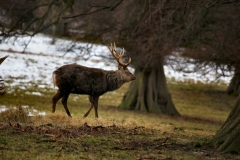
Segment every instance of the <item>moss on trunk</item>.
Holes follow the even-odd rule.
[[[219,151],[228,152],[240,153],[240,115],[239,117],[240,109],[240,96],[239,96],[236,103],[235,102],[234,107],[223,126],[220,129],[213,138],[210,143],[217,147]]]

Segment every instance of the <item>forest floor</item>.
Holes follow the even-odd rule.
[[[0,159],[8,160],[31,159],[88,159],[92,160],[105,159],[136,159],[134,160],[154,159],[239,159],[240,155],[229,153],[218,152],[213,146],[209,145],[211,139],[224,122],[232,108],[236,98],[232,96],[227,95],[224,91],[225,86],[221,86],[213,84],[189,84],[178,82],[174,83],[169,83],[169,89],[176,107],[182,116],[177,117],[151,113],[147,113],[120,109],[112,105],[107,105],[113,103],[118,104],[121,100],[117,100],[123,92],[127,89],[128,85],[123,86],[122,88],[114,93],[109,93],[101,97],[99,104],[99,119],[95,119],[92,111],[88,118],[81,118],[88,108],[88,104],[87,97],[81,96],[71,95],[69,99],[69,108],[74,117],[70,118],[66,115],[60,102],[57,104],[57,113],[50,113],[51,107],[51,98],[54,94],[54,90],[41,90],[41,95],[25,94],[37,89],[31,87],[24,90],[17,88],[12,88],[13,91],[1,97],[1,105],[6,105],[8,109],[0,113]],[[42,116],[36,113],[43,110],[46,111],[46,115]],[[35,110],[35,116],[28,116],[31,110]],[[112,102],[112,99],[116,99],[116,101]],[[30,107],[25,107],[27,103]],[[34,105],[34,109],[30,108]]]
[[[210,159],[237,159],[239,156],[219,152],[206,144],[210,137],[197,137],[193,139],[192,135],[186,135],[183,128],[173,128],[171,132],[167,131],[162,133],[160,130],[147,128],[143,126],[129,127],[124,127],[115,125],[107,126],[90,126],[86,123],[81,126],[74,126],[70,125],[63,127],[55,126],[50,123],[38,126],[28,125],[21,125],[18,123],[14,124],[1,124],[0,127],[1,130],[0,147],[1,154],[0,155],[1,159],[81,159],[132,159]],[[196,132],[204,132],[202,131],[198,131],[196,128]]]

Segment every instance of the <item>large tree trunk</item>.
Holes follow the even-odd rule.
[[[160,113],[164,114],[175,115],[177,116],[180,115],[179,113],[176,109],[172,101],[171,96],[169,92],[167,87],[166,80],[163,68],[163,66],[158,66],[160,67],[150,68],[137,68],[135,71],[136,80],[132,82],[129,88],[127,93],[125,95],[121,104],[120,103],[120,108],[124,108],[134,110],[138,110],[156,113]]]
[[[231,152],[240,153],[240,118],[239,113],[240,115],[240,97],[239,95],[237,101],[234,105],[234,108],[229,115],[226,121],[219,131],[218,131],[214,137],[211,142],[214,146],[218,148],[218,150],[226,152]]]
[[[228,87],[226,91],[227,91],[228,94],[231,94],[238,95],[240,91],[240,71],[236,71],[238,72],[235,72],[233,78],[232,78]]]

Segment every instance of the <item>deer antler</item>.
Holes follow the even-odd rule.
[[[122,60],[122,58],[124,54],[124,47],[123,50],[119,53],[117,53],[116,48],[115,42],[112,46],[112,42],[109,46],[108,44],[108,47],[110,51],[119,64],[120,65],[125,68],[131,63],[131,59],[130,57],[127,63],[124,63]]]

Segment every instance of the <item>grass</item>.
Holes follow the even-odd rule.
[[[165,115],[120,109],[116,107],[121,103],[121,99],[128,86],[127,84],[117,91],[108,93],[101,97],[99,103],[99,119],[94,119],[94,111],[85,119],[81,118],[90,106],[86,96],[71,95],[68,103],[72,118],[67,117],[63,107],[60,102],[57,104],[56,113],[50,113],[51,109],[51,98],[55,93],[55,89],[41,89],[33,85],[24,89],[16,88],[10,88],[10,92],[0,98],[1,104],[13,109],[0,113],[0,159],[92,159],[152,159],[238,159],[240,156],[231,154],[218,152],[215,148],[208,146],[208,142],[225,121],[235,101],[235,97],[227,95],[224,91],[226,87],[225,85],[208,84],[197,83],[197,84],[171,81],[168,85],[175,105],[182,117],[174,117]],[[30,117],[26,116],[28,111],[22,107],[26,105],[39,111],[47,111],[47,116],[37,116]],[[41,95],[28,94],[33,92],[39,92]]]

